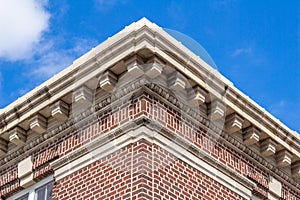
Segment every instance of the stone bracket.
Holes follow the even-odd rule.
[[[9,141],[18,146],[21,146],[25,144],[26,142],[26,131],[25,131],[21,128],[19,127],[17,127],[15,128],[9,132]]]
[[[268,138],[261,142],[260,147],[261,145],[261,154],[266,157],[268,157],[275,154],[276,152],[276,147],[277,145],[275,141],[274,141],[270,138]]]
[[[180,72],[176,71],[172,73],[168,78],[168,84],[170,89],[176,91],[180,91],[184,89],[185,89],[186,83],[186,79]]]
[[[248,128],[245,130],[244,139],[244,144],[248,146],[252,145],[258,142],[259,142],[260,137],[261,133],[257,128],[252,126],[253,127]]]
[[[69,105],[63,101],[62,100],[58,100],[58,101],[54,103],[51,107],[51,113],[52,117],[53,117],[61,121],[66,121],[68,119],[69,109]]]
[[[239,115],[235,113],[232,114],[226,117],[225,123],[225,127],[227,131],[227,132],[231,134],[241,130],[243,125],[244,120]]]
[[[146,75],[151,78],[155,78],[161,74],[163,69],[163,67],[162,67],[164,64],[158,57],[154,56],[152,58],[148,60],[145,67]]]
[[[117,80],[117,76],[110,71],[106,71],[101,77],[99,83],[101,88],[110,93],[112,93],[115,88],[115,87]]]
[[[30,173],[30,174],[26,176],[21,179],[20,180],[20,186],[24,188],[27,188],[35,184],[36,182],[33,177],[33,173]]]
[[[200,87],[201,86],[194,86],[196,87],[192,87],[194,88],[190,90],[189,95],[190,101],[195,101],[199,104],[201,104],[199,105],[205,104],[206,98],[206,97],[208,94],[208,92]]]
[[[46,131],[47,127],[47,119],[40,114],[35,115],[33,118],[30,119],[30,129],[31,129],[35,132],[40,134]]]
[[[277,166],[280,167],[286,167],[290,165],[291,165],[292,158],[292,154],[286,150],[281,150],[281,151],[277,153]]]
[[[133,56],[127,60],[125,62],[126,67],[127,65],[127,70],[132,76],[137,78],[138,77],[139,77],[144,74],[144,71],[143,66],[144,62],[140,56],[136,55]]]
[[[208,116],[210,120],[217,120],[222,118],[225,117],[225,105],[221,102],[219,100],[215,100],[209,104],[208,109]]]
[[[86,86],[84,85],[78,88],[74,91],[73,99],[75,103],[90,104],[92,103],[92,91]]]

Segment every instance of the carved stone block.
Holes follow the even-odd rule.
[[[277,166],[280,167],[286,167],[290,165],[291,165],[292,158],[292,154],[286,150],[281,150],[281,151],[277,153]]]
[[[208,107],[208,116],[210,120],[215,120],[220,119],[224,117],[225,117],[225,105],[221,102],[218,100],[214,100],[216,101],[211,102],[209,106]]]
[[[261,133],[256,127],[251,127],[247,129],[246,128],[244,135],[244,144],[248,146],[252,145],[258,142],[259,142],[259,140]]]
[[[36,115],[32,118],[30,120],[30,129],[31,129],[35,132],[40,134],[45,132],[47,128],[47,119],[41,115],[39,114]]]
[[[92,92],[89,88],[84,85],[80,87],[75,90],[73,96],[73,100],[75,104],[76,102],[77,106],[83,105],[81,106],[85,107],[88,106],[92,104],[92,98],[93,100]]]
[[[146,66],[146,70],[145,68],[146,74],[147,76],[151,78],[155,78],[161,74],[163,69],[162,66],[163,66],[163,62],[158,58],[155,56],[153,57],[147,61]]]
[[[26,140],[26,133],[22,128],[18,127],[15,128],[9,132],[9,141],[18,146],[21,146],[25,144]]]
[[[270,197],[276,198],[274,199],[279,199],[281,196],[282,186],[281,182],[274,178],[275,177],[270,176],[269,180],[269,199],[273,199],[271,198]]]
[[[173,72],[168,78],[168,84],[170,89],[175,91],[179,91],[185,89],[186,83],[186,79],[180,72],[176,71],[177,72]]]
[[[22,178],[28,175],[32,172],[33,162],[33,158],[34,157],[31,156],[27,157],[27,158],[23,160],[18,163],[18,178]]]
[[[269,138],[261,142],[261,154],[266,157],[268,157],[275,154],[276,152],[276,146],[277,146],[276,142]]]
[[[66,121],[68,118],[69,108],[68,103],[67,105],[64,101],[60,100],[58,101],[51,106],[51,113],[52,117],[56,118],[58,120],[62,121]]]
[[[21,179],[20,180],[20,186],[24,188],[27,188],[35,184],[36,182],[33,177],[33,173],[30,174],[26,176]]]
[[[194,90],[191,90],[190,95],[192,97],[191,100],[197,101],[198,104],[204,104],[206,100],[206,96],[208,95],[208,92],[200,87],[201,86],[196,86],[192,89]]]
[[[99,83],[101,88],[110,93],[112,93],[115,88],[115,85],[117,81],[117,76],[111,72],[110,71],[106,71],[101,77]]]
[[[139,77],[144,74],[144,71],[143,66],[144,62],[143,62],[142,58],[137,55],[135,55],[133,56],[127,60],[125,62],[126,67],[127,65],[127,70],[129,74],[136,78]]]
[[[24,188],[27,188],[32,185],[36,183],[33,178],[33,172],[32,174],[33,168],[33,158],[34,157],[30,156],[25,159],[19,162],[18,165],[18,177],[20,180],[20,186]]]
[[[232,114],[227,117],[226,116],[225,127],[228,133],[234,133],[241,130],[243,125],[244,120],[238,115],[238,114],[234,113]]]

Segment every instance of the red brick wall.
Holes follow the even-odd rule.
[[[15,166],[13,165],[8,168],[1,174],[0,179],[0,200],[1,200],[1,197],[8,196],[14,193],[15,192],[20,190],[19,182],[18,177],[17,166]]]
[[[58,158],[63,157],[78,148],[92,140],[109,131],[143,115],[151,120],[158,122],[159,124],[191,141],[191,142],[233,170],[245,177],[257,183],[258,187],[253,192],[262,197],[266,197],[268,189],[268,181],[269,173],[263,170],[246,157],[235,150],[214,139],[196,124],[191,123],[190,121],[183,117],[171,107],[149,96],[140,96],[140,97],[115,109],[98,115],[94,120],[83,126],[77,127],[77,130],[69,132],[63,136],[55,140],[48,143],[48,145],[38,150],[33,153],[34,159],[34,176],[36,180],[40,180],[53,172],[49,165],[50,162]],[[16,168],[16,164],[0,172],[0,186],[1,196],[8,196],[16,192],[20,189],[19,185],[19,181],[15,173],[13,180],[8,179],[6,174],[13,173],[12,170]],[[284,199],[291,200],[295,198],[300,198],[299,194],[285,188],[284,187],[283,194]],[[140,180],[147,180],[145,176],[138,179]]]
[[[53,200],[64,199],[83,199],[87,200],[92,199],[186,199],[193,199],[197,200],[202,199],[208,200],[213,199],[230,199],[235,200],[243,198],[233,192],[229,189],[180,160],[176,159],[176,157],[157,146],[141,140],[89,165],[67,177],[55,183],[53,193]]]
[[[129,199],[130,195],[131,187],[131,176],[130,172],[132,148],[133,147],[129,146],[121,150],[117,151],[103,159],[97,161],[65,178],[59,181],[54,184],[53,193],[53,200],[60,199],[67,199],[65,200],[74,199],[78,200],[85,199],[85,200],[92,199]]]
[[[284,184],[283,183],[282,190],[282,199],[287,200],[298,200],[300,199],[300,195],[296,193],[290,188]]]

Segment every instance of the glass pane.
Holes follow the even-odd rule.
[[[45,200],[46,187],[44,187],[40,189],[36,192],[37,195],[36,200]]]
[[[52,183],[49,183],[47,186],[47,195],[46,199],[49,200],[53,199],[52,198]]]
[[[51,200],[52,198],[52,182],[49,183],[36,190],[35,200]]]

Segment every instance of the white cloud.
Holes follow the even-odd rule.
[[[27,74],[30,76],[34,76],[40,79],[48,78],[57,73],[72,63],[72,61],[73,57],[69,55],[65,52],[56,52],[52,51],[54,52],[49,52],[42,56],[36,63],[38,65],[37,67],[32,69],[33,70]]]
[[[0,25],[1,29],[0,34],[0,58],[12,61],[21,60],[27,59],[27,58],[32,56],[34,52],[34,47],[41,41],[42,37],[42,33],[47,30],[49,23],[50,14],[46,11],[45,7],[48,1],[42,0],[43,1],[35,0],[0,0]]]
[[[84,39],[78,38],[73,40],[74,46],[68,49],[56,49],[53,44],[59,42],[54,40],[48,42],[47,44],[41,44],[39,49],[41,50],[38,60],[30,61],[33,67],[27,75],[36,77],[36,79],[43,79],[48,78],[52,76],[65,68],[71,64],[76,58],[84,53],[93,47],[98,42],[91,39]]]
[[[234,57],[244,54],[251,54],[252,52],[252,48],[250,47],[246,48],[239,48],[233,51],[234,52],[230,55],[233,57]]]

